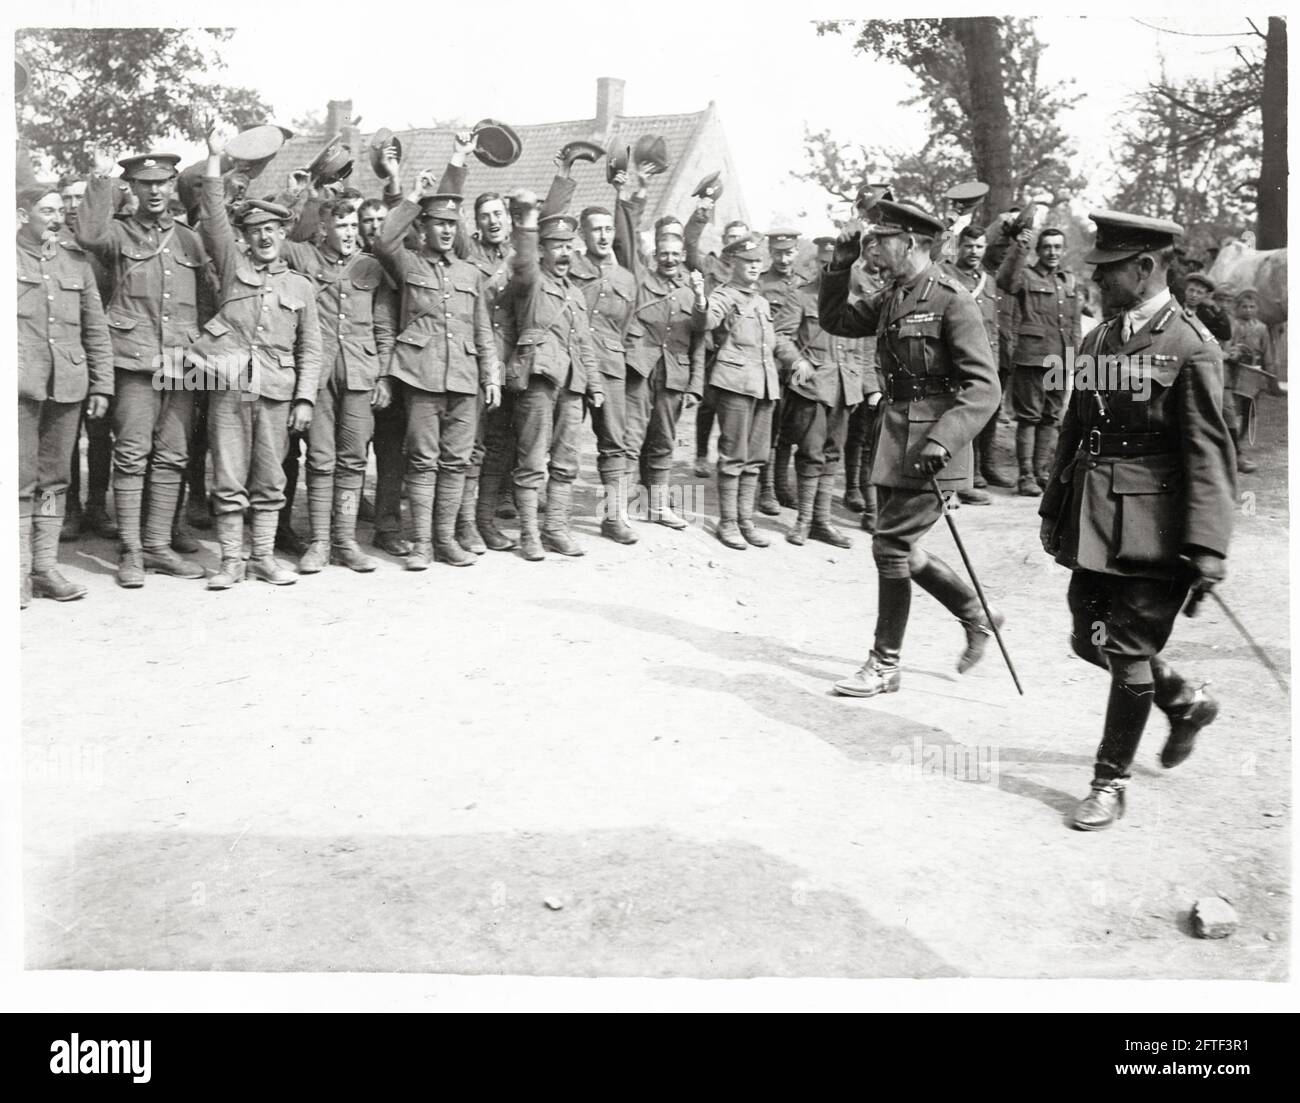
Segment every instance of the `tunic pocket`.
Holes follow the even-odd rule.
[[[1118,462],[1113,465],[1111,490],[1116,500],[1118,539],[1115,552],[1115,559],[1133,563],[1173,563],[1182,545],[1183,521],[1179,509],[1182,485],[1181,471],[1174,462],[1161,461],[1156,463]]]

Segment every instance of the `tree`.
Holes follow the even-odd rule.
[[[226,124],[241,128],[265,122],[273,112],[255,91],[215,83],[207,75],[225,68],[217,48],[234,33],[226,29],[126,28],[39,28],[18,30],[15,47],[30,71],[30,82],[18,105],[18,132],[24,143],[39,154],[51,171],[85,173],[91,169],[96,148],[125,153],[147,150],[165,138],[200,141],[204,137],[194,118],[192,107],[217,114]]]
[[[1269,17],[1261,92],[1261,112],[1263,136],[1258,205],[1258,244],[1261,249],[1279,248],[1287,244],[1287,183],[1288,165],[1287,142],[1287,44],[1285,20],[1279,17]]]
[[[1077,101],[1067,82],[1046,82],[1039,66],[1043,47],[1028,19],[969,18],[817,23],[818,34],[856,32],[854,50],[908,67],[919,84],[918,94],[906,103],[926,105],[931,122],[925,142],[916,150],[886,150],[836,143],[826,134],[806,133],[807,170],[793,175],[816,182],[835,195],[855,191],[862,178],[842,175],[865,163],[877,167],[894,183],[896,192],[941,207],[943,192],[953,184],[976,176],[991,186],[985,210],[999,212],[1026,199],[1041,197],[1062,205],[1084,185],[1069,165],[1074,149],[1058,123],[1059,116]]]

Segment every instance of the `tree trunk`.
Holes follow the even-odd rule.
[[[1262,95],[1262,121],[1263,141],[1257,210],[1257,248],[1262,249],[1283,248],[1287,243],[1287,45],[1285,20],[1280,17],[1269,17]]]
[[[1013,191],[1011,163],[1010,116],[1006,104],[1001,65],[1002,44],[999,20],[993,17],[974,17],[949,20],[952,32],[965,54],[970,103],[974,171],[990,188],[985,209],[992,215],[1006,210],[1018,200]]]

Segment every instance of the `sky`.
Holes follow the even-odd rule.
[[[923,144],[927,122],[924,110],[900,105],[916,88],[906,70],[853,53],[851,36],[817,36],[814,18],[899,16],[879,4],[777,4],[658,0],[648,4],[497,2],[490,6],[383,3],[369,16],[362,5],[270,8],[264,3],[224,0],[219,20],[239,29],[222,51],[227,67],[223,81],[258,88],[282,124],[323,107],[329,99],[351,99],[365,129],[429,125],[436,119],[493,117],[519,124],[592,117],[597,76],[617,76],[626,80],[624,111],[630,115],[697,111],[716,100],[752,220],[760,226],[780,216],[794,217],[807,232],[826,228],[826,196],[816,186],[794,180],[788,171],[803,165],[802,128],[829,129],[840,140],[905,149]],[[1162,53],[1170,76],[1212,76],[1233,66],[1232,45],[1252,46],[1250,35],[1245,16],[1206,4],[1143,5],[1142,26],[1120,4],[1090,3],[1088,17],[1045,15],[1037,23],[1047,76],[1072,80],[1085,99],[1063,121],[1078,146],[1077,166],[1092,183],[1079,204],[1104,206],[1112,121],[1125,110],[1129,98],[1157,74]],[[79,24],[175,22],[177,5],[138,1],[127,5],[54,4]],[[908,14],[959,14],[931,3]],[[1026,5],[1007,5],[1012,14],[1034,14]],[[197,158],[199,149],[176,148]]]

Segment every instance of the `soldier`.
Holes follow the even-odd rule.
[[[720,514],[716,534],[721,544],[740,551],[751,545],[764,549],[770,542],[754,522],[759,480],[771,446],[771,421],[780,390],[770,303],[758,287],[763,261],[762,239],[756,235],[724,247],[723,254],[730,266],[729,281],[705,297],[705,277],[696,270],[690,279],[695,296],[692,313],[697,330],[711,334],[715,351],[708,389],[719,423],[718,493]]]
[[[351,199],[337,199],[325,204],[319,214],[325,242],[321,247],[286,241],[283,253],[291,268],[310,278],[315,288],[323,342],[321,384],[308,434],[307,485],[310,541],[298,564],[299,574],[319,573],[330,561],[360,572],[372,572],[378,564],[356,544],[355,529],[367,462],[366,447],[373,434],[373,408],[382,409],[392,401],[387,375],[396,318],[396,296],[379,260],[358,249],[358,216]]]
[[[1186,308],[1194,313],[1224,349],[1230,342],[1232,335],[1231,321],[1224,312],[1217,307],[1212,298],[1217,288],[1216,282],[1204,273],[1199,271],[1190,273],[1184,278],[1182,299]],[[1229,416],[1225,405],[1225,419]]]
[[[875,390],[864,389],[864,400],[850,413],[845,446],[845,484],[844,507],[850,511],[860,513],[860,528],[867,533],[874,533],[877,516],[877,495],[870,478],[877,413],[882,397],[876,366],[876,342],[867,338],[861,345],[864,369],[864,388],[868,380],[875,380]],[[850,269],[850,296],[867,297],[879,291],[885,285],[878,269],[867,265],[865,258],[859,258]]]
[[[930,480],[951,491],[970,484],[972,442],[1000,401],[995,362],[978,307],[960,282],[930,261],[931,246],[946,229],[941,220],[911,204],[881,200],[874,210],[878,221],[868,224],[868,260],[893,280],[892,285],[863,300],[849,302],[850,267],[860,252],[859,233],[848,226],[842,233],[833,263],[822,277],[818,321],[828,333],[849,338],[877,334],[877,371],[885,392],[871,474],[880,501],[872,549],[878,576],[879,597],[874,646],[863,668],[833,687],[840,694],[867,697],[899,690],[900,653],[909,614],[913,579],[960,620],[967,642],[956,668],[963,674],[980,660],[992,631],[976,594],[943,561],[919,548],[919,541],[938,520],[942,511]]]
[[[113,290],[105,306],[114,352],[115,373],[113,490],[120,545],[117,583],[124,588],[141,588],[146,569],[183,578],[203,578],[203,568],[178,556],[170,547],[175,514],[189,457],[195,394],[183,386],[155,387],[156,377],[178,382],[184,353],[199,336],[199,326],[211,316],[213,305],[206,253],[195,231],[175,221],[169,210],[179,158],[166,153],[130,157],[118,162],[138,207],[126,218],[113,218],[114,182],[108,178],[112,161],[99,160],[78,212],[77,241],[106,267]]]
[[[21,190],[17,198],[17,280],[20,608],[26,607],[32,595],[65,601],[83,597],[86,588],[66,579],[57,569],[59,536],[63,523],[72,452],[82,412],[92,422],[105,417],[114,388],[113,352],[92,266],[79,246],[62,237],[63,201],[56,190],[39,185]]]
[[[849,412],[864,401],[864,390],[879,394],[874,371],[866,365],[862,350],[865,340],[829,336],[818,323],[818,301],[822,278],[820,271],[812,280],[802,283],[794,294],[783,298],[774,318],[777,358],[787,376],[780,439],[786,450],[797,448],[795,463],[798,481],[797,518],[786,538],[792,544],[803,545],[810,537],[846,549],[853,541],[830,522],[835,470],[843,450]]]
[[[771,306],[772,318],[776,319],[784,307],[799,300],[799,290],[804,279],[796,270],[795,261],[797,256],[799,233],[796,228],[778,227],[769,231],[767,238],[770,265],[760,276],[759,287]],[[778,516],[782,507],[795,508],[797,504],[790,482],[790,461],[793,445],[781,440],[782,402],[780,397],[773,412],[773,436],[772,447],[762,473],[758,509],[765,515]]]
[[[290,432],[305,433],[310,425],[321,373],[321,340],[314,287],[306,277],[290,270],[281,253],[292,212],[276,204],[260,200],[246,201],[235,213],[245,246],[241,249],[227,213],[221,167],[225,141],[209,126],[207,140],[209,155],[200,195],[200,224],[203,241],[217,269],[221,309],[204,327],[205,334],[192,348],[190,357],[206,371],[209,389],[209,437],[214,469],[214,507],[221,558],[220,569],[206,582],[209,590],[225,590],[244,579],[243,538],[244,511],[251,507],[251,557],[246,572],[275,586],[295,583],[296,578],[273,555],[277,520],[284,503],[286,478],[283,465]]]
[[[1257,470],[1257,464],[1244,454],[1252,433],[1255,397],[1262,386],[1263,374],[1269,347],[1267,326],[1258,319],[1258,294],[1252,289],[1248,288],[1238,293],[1235,302],[1235,312],[1231,322],[1231,338],[1224,348],[1225,382],[1223,410],[1237,450],[1236,468],[1239,473],[1250,474]]]
[[[1012,380],[1012,403],[1017,422],[1016,447],[1019,471],[1018,494],[1025,496],[1040,496],[1055,448],[1066,391],[1051,381],[1060,378],[1069,351],[1079,347],[1081,320],[1081,301],[1073,274],[1059,269],[1066,242],[1062,231],[1049,226],[1038,234],[1035,263],[1028,264],[1032,232],[1025,228],[1013,241],[998,269],[997,286],[1016,300],[1017,319]]]
[[[378,236],[388,212],[387,208],[381,200],[373,198],[364,200],[357,208],[359,243],[360,251],[372,255],[374,243]]]
[[[957,235],[955,261],[944,266],[975,297],[996,362],[999,356],[998,299],[996,281],[984,267],[983,262],[987,249],[987,238],[984,228],[968,224]],[[996,410],[976,439],[972,489],[958,491],[959,500],[964,503],[981,505],[990,504],[992,499],[983,489],[989,485],[1005,488],[1013,487],[1015,483],[997,470],[994,461],[998,415]]]
[[[1081,658],[1110,672],[1110,694],[1090,794],[1075,810],[1069,822],[1080,831],[1107,828],[1124,813],[1126,781],[1153,703],[1168,716],[1171,730],[1160,760],[1169,769],[1191,754],[1197,733],[1217,716],[1218,704],[1201,689],[1195,689],[1160,656],[1189,592],[1204,593],[1224,578],[1234,501],[1233,446],[1221,411],[1222,371],[1220,351],[1205,326],[1171,297],[1166,280],[1181,227],[1171,222],[1115,212],[1093,212],[1097,242],[1088,256],[1108,320],[1086,335],[1075,368],[1075,381],[1048,487],[1039,508],[1043,548],[1072,573],[1067,598],[1072,618],[1071,647]]]
[[[433,174],[424,171],[409,196],[389,213],[376,244],[376,253],[400,293],[400,316],[390,373],[404,388],[407,409],[406,482],[415,542],[406,569],[423,571],[435,560],[459,567],[474,565],[478,559],[457,542],[456,529],[467,469],[471,463],[479,417],[480,391],[487,408],[495,408],[500,399],[500,377],[487,300],[479,270],[454,255],[462,195],[436,192]],[[418,216],[424,227],[424,247],[418,254],[405,248],[402,240]]]
[[[513,477],[520,522],[520,551],[525,560],[536,561],[545,558],[544,547],[569,557],[585,554],[569,532],[573,486],[578,473],[578,439],[584,394],[594,411],[604,402],[603,379],[596,363],[585,300],[569,277],[577,220],[560,213],[539,219],[536,196],[526,191],[516,193],[511,202],[512,236],[511,282],[506,294],[512,309],[513,333],[517,335],[506,370],[507,386],[514,391],[514,425],[516,460]],[[538,491],[549,474],[545,530],[538,532]]]

